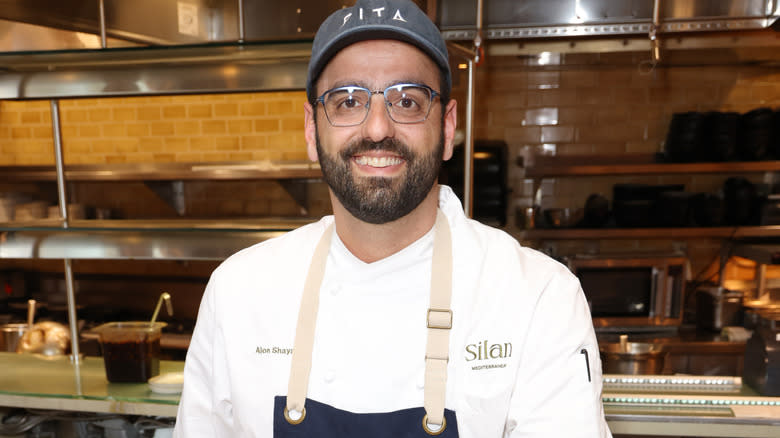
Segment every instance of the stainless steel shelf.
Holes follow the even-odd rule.
[[[44,220],[33,222],[0,224],[0,259],[96,259],[133,260],[222,260],[241,249],[285,233],[313,221],[309,219],[220,221],[172,220],[168,221],[108,221],[85,220],[71,221],[68,228],[62,228],[60,220]]]
[[[275,41],[258,43],[225,43],[173,46],[162,46],[40,52],[0,52],[0,99],[46,99],[154,95],[170,95],[200,93],[245,92],[304,89],[308,62],[311,51],[311,41]]]
[[[775,265],[780,264],[780,245],[774,244],[741,244],[734,247],[732,251],[734,255],[750,259],[760,264],[771,265]]]
[[[730,174],[780,171],[780,161],[730,162],[686,163],[660,163],[655,161],[652,155],[642,154],[633,154],[617,156],[581,155],[559,156],[542,156],[534,157],[534,162],[525,166],[525,178],[541,178],[561,176],[591,176],[614,175],[652,175],[675,174],[704,173],[717,173]]]
[[[521,234],[521,238],[527,240],[575,240],[580,239],[584,240],[593,239],[675,239],[698,238],[723,238],[780,237],[780,226],[742,226],[738,227],[694,227],[672,228],[596,228],[592,229],[576,228],[541,229],[526,230]]]
[[[63,167],[66,181],[153,181],[176,180],[227,180],[250,179],[301,179],[322,177],[319,164],[308,161],[244,161],[238,162],[192,163],[162,163],[71,165]],[[0,181],[6,182],[25,181],[56,181],[56,169],[52,166],[0,166]]]

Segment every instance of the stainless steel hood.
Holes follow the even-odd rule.
[[[47,52],[14,52],[0,53],[0,99],[47,99],[152,95],[169,95],[203,93],[275,91],[282,90],[300,90],[304,88],[307,65],[311,50],[311,42],[284,43],[272,43],[216,44],[139,47]]]
[[[42,99],[262,91],[303,89],[313,36],[319,24],[330,12],[355,1],[325,0],[296,0],[285,2],[273,0],[28,0],[0,0],[0,99]]]
[[[145,44],[169,45],[213,42],[248,41],[313,37],[321,21],[331,12],[355,1],[331,0],[297,0],[287,1],[265,0],[30,0],[0,0],[0,19],[66,30],[100,35],[102,27],[109,37]]]
[[[780,1],[775,0],[541,0],[484,0],[483,19],[483,38],[490,39],[567,38],[596,36],[646,35],[653,29],[654,17],[658,19],[657,32],[664,33],[706,32],[765,29],[779,26]],[[472,0],[439,0],[438,13],[441,28],[446,39],[453,40],[473,40],[477,33],[477,17],[476,2]]]

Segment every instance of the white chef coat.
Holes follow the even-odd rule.
[[[513,437],[610,437],[601,402],[601,368],[599,353],[586,300],[576,277],[564,266],[541,253],[519,245],[516,240],[501,231],[466,218],[457,198],[447,186],[441,186],[439,205],[451,226],[453,246],[453,325],[450,338],[446,407],[456,412],[459,435],[466,438]],[[304,282],[314,248],[333,217],[327,218],[235,253],[214,271],[204,294],[185,363],[184,384],[174,437],[271,437],[274,396],[286,394],[298,310]],[[423,406],[426,330],[433,237],[433,231],[389,258],[367,264],[353,256],[334,233],[321,289],[308,398],[354,412],[385,412]]]

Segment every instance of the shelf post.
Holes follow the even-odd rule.
[[[67,202],[65,187],[64,163],[63,156],[59,104],[58,100],[54,99],[51,102],[51,112],[57,180],[58,193],[60,212],[63,220],[62,227],[66,229],[69,227],[68,219]],[[80,352],[79,348],[75,299],[73,275],[70,259],[64,259],[64,266],[68,313],[69,326],[71,339],[71,353],[74,364],[78,365],[80,362]]]
[[[470,218],[473,217],[473,160],[474,142],[473,127],[474,109],[475,63],[472,59],[468,59],[468,91],[466,105],[466,119],[464,153],[464,172],[463,191],[464,197],[463,201],[466,216]]]
[[[759,301],[767,302],[772,301],[768,290],[767,289],[767,265],[761,262],[757,262],[755,273],[755,279],[756,287],[755,298]]]
[[[101,48],[103,49],[107,48],[106,18],[104,0],[99,0],[99,16],[100,28]]]

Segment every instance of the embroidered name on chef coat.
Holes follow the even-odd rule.
[[[262,355],[291,355],[293,351],[293,348],[288,348],[280,347],[276,346],[268,347],[257,346],[255,353]]]

